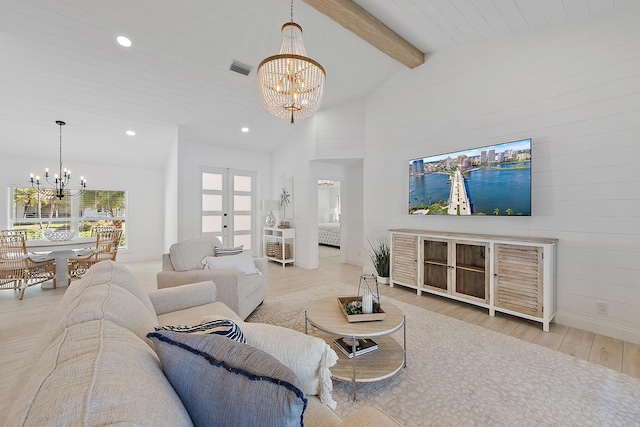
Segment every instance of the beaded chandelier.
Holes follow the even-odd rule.
[[[293,123],[297,119],[303,119],[311,116],[319,109],[322,99],[324,83],[326,75],[324,68],[316,61],[307,57],[302,38],[302,27],[293,21],[293,0],[291,0],[291,22],[285,23],[282,27],[282,43],[278,54],[264,59],[258,67],[257,72],[259,84],[259,90],[263,106],[267,111],[275,116],[288,119]]]

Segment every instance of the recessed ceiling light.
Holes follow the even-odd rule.
[[[125,133],[129,136],[135,136],[136,134],[136,132],[132,130],[127,130]]]
[[[249,128],[248,127],[245,127],[241,128],[241,130],[244,134],[245,133],[249,132]]]
[[[128,37],[122,36],[118,36],[116,39],[119,44],[124,47],[130,47],[132,46],[132,42],[131,41]]]

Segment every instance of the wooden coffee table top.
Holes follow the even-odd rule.
[[[385,301],[382,305],[382,309],[385,311],[386,315],[384,320],[362,322],[348,322],[342,312],[339,305],[338,296],[334,297],[329,297],[312,302],[308,307],[306,311],[307,321],[312,325],[321,330],[334,335],[343,336],[366,337],[373,337],[387,335],[401,328],[404,323],[404,316],[401,310],[393,304]]]

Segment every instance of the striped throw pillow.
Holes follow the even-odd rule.
[[[216,334],[229,338],[242,343],[246,343],[246,340],[241,330],[236,323],[226,319],[221,319],[219,320],[215,320],[207,321],[197,325],[156,326],[154,327],[155,331],[170,331],[187,333]]]
[[[243,245],[242,245],[231,248],[216,247],[214,248],[215,256],[222,256],[235,255],[239,254],[243,252]]]

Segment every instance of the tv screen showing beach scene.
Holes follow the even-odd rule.
[[[414,159],[409,162],[409,213],[413,215],[447,215],[466,216],[470,215],[517,216],[531,216],[531,138],[516,141],[427,157]]]

